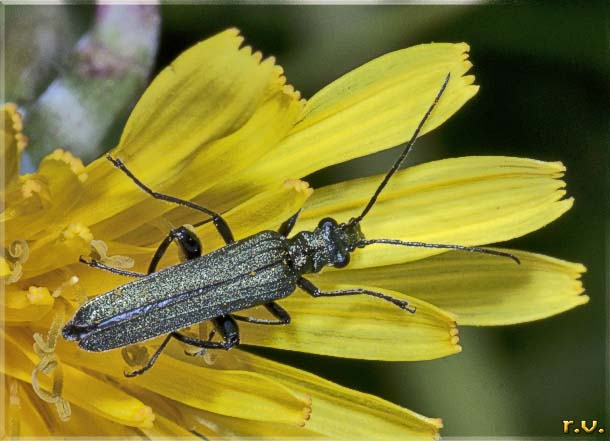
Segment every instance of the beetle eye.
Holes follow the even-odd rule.
[[[340,255],[336,256],[338,257],[337,261],[333,266],[336,268],[343,268],[347,266],[350,262],[350,254],[345,254],[344,255]]]
[[[337,222],[332,218],[326,217],[328,218],[323,218],[323,219],[319,221],[318,227],[323,228],[325,228],[337,226]]]

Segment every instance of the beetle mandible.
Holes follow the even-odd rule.
[[[277,231],[263,231],[236,242],[227,223],[220,214],[192,202],[152,191],[131,172],[120,159],[107,156],[110,161],[144,191],[156,199],[188,207],[208,214],[227,245],[203,256],[201,243],[193,231],[183,226],[172,230],[159,246],[150,263],[147,275],[110,267],[94,260],[80,260],[93,267],[136,278],[118,288],[121,294],[117,296],[114,290],[95,297],[83,304],[61,331],[65,339],[78,341],[80,348],[90,351],[104,351],[126,346],[168,334],[143,368],[124,374],[128,376],[136,376],[151,368],[171,338],[201,348],[199,354],[208,349],[229,349],[240,343],[238,321],[267,325],[288,325],[291,317],[276,301],[291,295],[297,287],[314,297],[356,295],[369,295],[389,302],[411,313],[416,311],[408,303],[379,292],[358,288],[330,291],[322,291],[303,275],[320,272],[325,267],[343,268],[349,264],[351,252],[372,244],[387,244],[403,246],[452,249],[483,253],[507,257],[519,262],[512,254],[477,247],[404,241],[392,239],[366,239],[359,224],[374,205],[379,195],[407,156],[425,123],[444,93],[450,78],[448,73],[438,93],[401,153],[371,197],[361,214],[344,223],[339,223],[331,218],[323,218],[313,231],[301,231],[292,237],[288,237],[298,218],[299,211],[283,223]],[[182,334],[179,330],[210,319],[223,341],[213,341],[214,330],[207,341]],[[177,242],[186,260],[182,263],[157,271],[157,265],[173,240]],[[261,304],[276,318],[271,320],[242,316],[234,313]],[[193,226],[205,224],[209,219]]]

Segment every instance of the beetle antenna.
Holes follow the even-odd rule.
[[[458,245],[415,242],[405,241],[394,239],[377,239],[365,240],[367,239],[357,242],[356,246],[363,247],[373,244],[384,244],[406,246],[411,247],[434,248],[448,249],[480,253],[510,258],[518,264],[521,264],[519,258],[512,254],[480,247],[473,247]]]
[[[421,130],[439,101],[447,86],[450,78],[450,73],[448,73],[445,78],[441,87],[435,98],[417,127],[411,138],[407,143],[402,152],[388,172],[365,207],[360,215],[350,220],[349,223],[353,225],[359,223],[366,215],[374,205],[380,193],[385,187],[390,179],[396,172],[411,150]]]

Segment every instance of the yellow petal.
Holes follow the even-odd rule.
[[[195,437],[194,431],[205,438],[216,438],[220,435],[218,431],[219,427],[210,428],[199,425],[191,418],[184,413],[209,414],[207,412],[185,405],[154,393],[149,390],[144,389],[130,385],[124,384],[122,385],[133,395],[152,407],[155,411],[156,417],[153,427],[149,429],[143,430],[148,437]]]
[[[122,155],[127,159],[137,154],[142,162],[149,162],[147,155],[165,151],[171,148],[171,156],[181,156],[206,143],[227,135],[246,122],[256,110],[268,90],[271,79],[279,82],[279,73],[271,58],[261,61],[262,55],[258,53],[253,54],[249,47],[241,47],[243,40],[237,29],[229,29],[201,42],[185,51],[156,77],[140,99],[132,112],[123,132],[119,146],[115,153]],[[175,129],[177,123],[180,130]]]
[[[11,268],[7,259],[3,257],[0,257],[0,276],[1,278],[5,278],[9,276],[12,272]]]
[[[24,277],[33,277],[52,270],[73,264],[79,261],[79,257],[88,255],[90,250],[90,243],[93,238],[88,228],[82,224],[78,223],[71,223],[64,228],[59,232],[55,232],[46,236],[39,240],[34,242],[30,248],[30,255],[27,263],[24,267]]]
[[[258,439],[301,439],[311,437],[318,439],[323,436],[306,428],[274,422],[266,422],[235,418],[204,411],[186,406],[180,406],[182,414],[186,417],[188,422],[200,433],[213,429],[219,433],[215,436],[234,437],[241,439],[252,437]]]
[[[282,223],[302,208],[305,202],[311,195],[313,191],[306,182],[298,180],[289,180],[278,188],[263,192],[254,196],[230,210],[223,215],[231,229],[235,238],[240,239],[267,229],[277,230]],[[206,252],[219,248],[225,244],[215,227],[210,222],[197,229],[197,234],[201,240]],[[159,244],[150,241],[158,232],[153,232],[153,226],[140,228],[133,234],[121,239],[129,243],[149,244],[155,247]],[[172,220],[171,225],[182,225],[192,223],[204,217],[191,211],[183,213],[182,217]],[[168,261],[172,263],[177,262],[176,256]]]
[[[396,174],[375,205],[362,222],[362,230],[367,238],[388,238],[435,243],[470,245],[484,244],[508,240],[536,230],[556,219],[573,205],[573,199],[563,199],[565,183],[560,179],[565,169],[561,163],[550,163],[528,159],[504,157],[464,157],[431,162],[409,168]],[[318,189],[308,201],[294,231],[314,228],[322,217],[330,216],[343,222],[360,213],[381,181],[381,175],[341,183]],[[372,245],[354,252],[349,268],[379,266],[415,260],[444,252],[444,250],[383,245]]]
[[[451,252],[410,263],[375,268],[330,272],[321,276],[324,280],[337,283],[351,283],[357,286],[363,283],[375,286],[399,290],[457,314],[459,324],[481,326],[514,324],[545,318],[587,303],[589,299],[583,292],[580,276],[585,270],[584,266],[537,254],[511,250],[501,250],[515,254],[521,261],[521,265],[499,257],[463,252]]]
[[[154,416],[150,408],[106,381],[102,381],[82,371],[64,363],[62,367],[64,372],[63,397],[78,406],[103,418],[125,425],[137,427],[151,427]],[[32,372],[39,359],[32,350],[32,342],[22,334],[13,331],[1,333],[5,340],[7,355],[5,364],[0,368],[5,373],[27,383],[32,383]],[[46,376],[40,375],[39,379],[44,390],[50,390],[50,382]]]
[[[177,438],[182,439],[200,439],[195,434],[187,430],[183,427],[168,419],[157,415],[153,427],[146,429],[142,429],[142,432],[151,439],[168,439],[166,438],[175,439]]]
[[[35,174],[24,176],[21,180],[24,189],[33,185],[31,194],[24,190],[24,197],[19,203],[11,205],[3,215],[2,220],[5,224],[7,239],[12,240],[20,238],[30,239],[35,237],[40,238],[42,230],[47,229],[53,230],[52,226],[57,223],[66,223],[66,214],[70,209],[80,198],[83,190],[83,181],[87,180],[82,163],[68,152],[57,150],[43,159],[38,170]]]
[[[308,102],[304,112],[304,118],[278,146],[240,177],[239,182],[252,182],[259,188],[278,179],[293,177],[302,177],[327,166],[386,149],[401,144],[410,138],[440,89],[446,75],[451,72],[449,84],[437,107],[421,133],[426,133],[444,122],[478,91],[478,87],[472,85],[475,77],[463,75],[472,67],[467,58],[468,45],[443,43],[416,46],[384,55],[354,70],[335,81],[320,91]],[[239,189],[239,184],[231,188]]]
[[[135,107],[124,130],[120,143],[113,155],[121,158],[139,179],[155,190],[186,199],[199,195],[219,181],[229,178],[270,150],[290,130],[301,111],[302,105],[297,94],[285,82],[282,69],[270,58],[261,61],[261,53],[253,53],[249,47],[239,48],[243,40],[235,29],[230,29],[196,45],[182,54],[157,76]],[[87,172],[90,176],[86,200],[73,215],[88,224],[101,223],[93,230],[106,240],[115,238],[162,214],[176,206],[155,201],[136,187],[129,179],[102,158],[87,166]],[[223,211],[212,201],[204,199],[203,204],[219,211]],[[154,157],[162,160],[149,161]]]
[[[139,437],[139,433],[135,428],[114,422],[105,418],[100,418],[99,414],[89,412],[77,406],[71,406],[70,421],[61,423],[60,431],[63,436],[70,437],[101,437],[105,439],[112,437],[123,439],[134,438]],[[143,427],[140,430],[144,431],[149,430]],[[155,418],[154,424],[158,423]]]
[[[291,325],[272,327],[245,323],[240,325],[243,343],[297,351],[352,358],[383,360],[426,360],[450,355],[460,351],[454,317],[430,304],[394,291],[376,289],[387,295],[409,301],[418,311],[413,315],[386,301],[364,295],[314,298],[299,291],[280,303],[292,316]],[[369,288],[365,285],[347,285],[320,283],[319,288],[326,290],[332,290],[356,287]],[[256,315],[252,310],[241,315]],[[317,285],[319,280],[312,278]]]
[[[281,224],[301,209],[313,192],[306,182],[297,180],[287,181],[280,189],[263,192],[257,195],[227,212],[225,218],[232,229],[235,237],[239,239],[253,235],[265,230],[278,230]],[[214,227],[209,223],[197,231],[209,250],[218,248],[225,245]]]
[[[442,423],[439,419],[428,418],[374,396],[346,388],[304,371],[271,361],[240,351],[233,351],[227,358],[227,363],[272,377],[291,388],[311,395],[313,404],[311,419],[305,424],[306,429],[337,439],[367,439],[371,440],[386,439],[428,440],[437,439]]]
[[[304,417],[309,411],[309,402],[272,379],[261,375],[245,371],[219,371],[183,362],[169,356],[161,356],[150,371],[143,375],[127,380],[123,375],[126,365],[118,351],[90,354],[73,346],[62,351],[62,358],[72,364],[86,367],[147,389],[164,396],[194,407],[225,415],[261,421],[273,421],[286,424],[303,424]]]

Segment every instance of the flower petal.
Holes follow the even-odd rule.
[[[348,281],[356,286],[365,283],[383,288],[400,290],[458,315],[458,324],[483,326],[516,324],[545,318],[587,303],[589,299],[583,292],[580,276],[586,269],[581,265],[533,253],[502,249],[501,251],[513,253],[522,261],[519,266],[509,260],[487,255],[458,252],[451,252],[410,263],[365,269],[330,272],[321,276],[325,281],[344,284]]]
[[[144,388],[164,396],[191,406],[220,414],[261,421],[273,421],[286,424],[303,424],[304,416],[308,413],[310,404],[307,400],[291,391],[271,378],[245,371],[219,371],[183,362],[169,356],[161,356],[149,372],[129,380],[124,380],[123,371],[125,364],[118,351],[90,354],[71,346],[62,352],[62,358],[72,364],[88,368]]]
[[[239,48],[243,39],[234,28],[202,42],[186,51],[158,75],[137,104],[125,128],[119,145],[112,155],[120,157],[139,179],[155,190],[190,200],[221,180],[225,180],[259,158],[272,148],[293,125],[301,111],[302,105],[296,92],[286,84],[282,69],[270,58],[261,61],[261,53],[253,53],[249,47]],[[89,225],[100,223],[93,231],[105,240],[113,239],[175,207],[156,201],[141,191],[121,173],[102,158],[88,166],[90,177],[86,198],[73,215]],[[223,208],[206,199],[203,204],[219,211]],[[150,157],[163,158],[159,161],[150,161]]]
[[[391,439],[430,440],[438,438],[438,432],[442,425],[441,419],[428,418],[374,396],[343,387],[307,372],[278,363],[241,351],[234,351],[230,354],[225,354],[228,366],[238,366],[276,379],[292,389],[312,395],[312,415],[304,428],[337,439]]]
[[[313,191],[306,182],[298,180],[288,180],[280,188],[263,192],[249,199],[226,213],[225,219],[231,227],[236,238],[244,238],[266,230],[272,230],[277,231],[281,224],[301,209],[308,198],[312,195]],[[215,249],[225,245],[218,233],[211,223],[208,223],[197,232],[206,245],[207,249]]]
[[[146,429],[142,429],[142,432],[150,439],[177,439],[175,438],[184,439],[200,439],[196,435],[190,432],[183,427],[168,419],[157,415],[153,427]]]
[[[12,240],[20,238],[31,239],[35,238],[40,239],[44,229],[49,229],[52,235],[55,231],[52,225],[66,223],[66,214],[69,210],[79,199],[83,190],[83,183],[87,178],[82,163],[68,152],[58,149],[43,159],[37,172],[33,174],[22,177],[22,198],[6,210],[1,219],[6,229],[7,239]]]
[[[508,240],[536,230],[557,218],[572,206],[573,199],[563,199],[565,183],[560,179],[565,169],[561,163],[551,163],[521,158],[499,157],[464,157],[431,162],[406,169],[396,174],[375,205],[362,222],[362,229],[368,239],[388,238],[435,243],[470,245],[484,244]],[[330,216],[340,221],[346,221],[360,213],[381,181],[381,175],[341,183],[318,189],[308,201],[294,231],[313,229],[322,217]],[[441,249],[417,248],[386,245],[372,245],[353,254],[349,268],[371,267],[410,261],[445,252]]]
[[[279,439],[302,439],[312,437],[316,439],[321,438],[321,434],[314,432],[303,427],[266,421],[255,421],[225,416],[185,406],[181,406],[182,413],[187,419],[192,426],[196,427],[198,432],[213,429],[218,432],[220,432],[218,436],[231,437],[238,439],[243,439],[248,437],[252,437],[258,439],[268,439],[272,438]]]
[[[423,129],[422,134],[431,130],[446,120],[477,92],[479,86],[473,86],[474,76],[463,76],[472,66],[468,59],[468,45],[443,43],[416,46],[384,55],[350,72],[324,88],[308,101],[302,119],[276,149],[273,150],[239,178],[239,183],[251,182],[258,188],[280,179],[292,177],[302,177],[330,165],[383,150],[401,144],[410,138],[440,89],[446,75],[451,72],[449,84],[438,105]],[[237,184],[231,188],[240,188]]]
[[[207,414],[208,412],[193,408],[154,393],[149,390],[141,388],[136,386],[123,384],[124,387],[133,395],[152,407],[155,411],[156,418],[153,427],[147,430],[142,430],[150,437],[175,437],[179,436],[184,437],[192,437],[196,435],[191,431],[195,430],[201,437],[210,438],[219,438],[219,431],[206,427],[201,427],[194,422],[183,412],[187,409],[198,414],[202,413]]]
[[[313,191],[305,181],[295,180],[289,180],[278,188],[269,190],[256,195],[228,211],[223,216],[231,228],[235,238],[240,239],[267,229],[277,230],[282,223],[302,208],[305,202],[311,195]],[[226,245],[211,221],[196,229],[197,234],[204,246],[206,251],[213,250]],[[133,234],[121,239],[129,243],[136,243],[158,246],[155,242],[151,243],[151,238],[158,234],[152,225],[139,227]],[[182,213],[182,217],[175,217],[169,225],[182,225],[192,223],[200,216],[192,211]],[[178,260],[174,257],[170,262],[174,263]]]
[[[81,370],[63,363],[64,378],[63,395],[65,399],[86,410],[104,418],[125,425],[137,427],[150,427],[154,418],[152,410],[136,399],[110,384],[85,373]],[[22,334],[15,332],[3,332],[1,336],[5,339],[7,356],[5,363],[0,369],[6,374],[28,383],[32,383],[32,372],[37,361],[37,357],[32,350],[32,343]],[[50,389],[47,376],[40,376],[41,386],[46,390]]]
[[[70,437],[101,437],[105,439],[112,437],[121,438],[119,439],[139,438],[139,433],[135,428],[121,424],[118,424],[114,421],[104,418],[100,418],[99,414],[87,411],[77,406],[71,406],[71,413],[69,422],[61,424],[61,432],[63,436]],[[138,429],[145,431],[147,429],[142,427]],[[155,416],[154,424],[158,423]]]
[[[78,262],[80,256],[87,255],[90,250],[90,244],[93,237],[88,228],[78,222],[74,224],[70,224],[59,232],[54,231],[41,239],[34,242],[30,248],[30,255],[27,263],[24,267],[24,278],[32,277]]]
[[[371,288],[387,295],[409,301],[417,310],[416,314],[411,314],[386,301],[364,295],[355,295],[347,297],[326,297],[314,298],[299,291],[280,303],[288,310],[292,318],[290,326],[268,327],[245,323],[241,326],[243,343],[311,353],[343,357],[379,360],[427,360],[454,354],[460,351],[454,317],[430,304],[394,291]],[[319,288],[326,290],[353,288],[354,285],[320,283]],[[249,311],[242,315],[256,315],[256,311]],[[319,281],[312,278],[316,285]],[[364,285],[358,287],[369,288]]]

